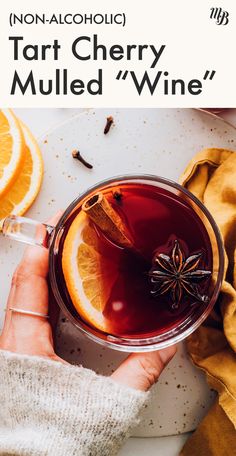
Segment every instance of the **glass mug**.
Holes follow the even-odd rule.
[[[40,223],[23,217],[11,216],[3,221],[3,234],[18,241],[49,248],[49,280],[58,305],[69,321],[92,340],[105,346],[125,352],[145,352],[163,348],[179,342],[196,330],[209,314],[215,303],[221,287],[224,268],[224,256],[223,245],[219,230],[212,216],[204,206],[195,196],[178,184],[161,177],[149,175],[130,175],[109,179],[97,184],[75,199],[68,207],[55,227]],[[105,317],[110,323],[109,331],[95,326],[87,319],[81,316],[71,297],[66,284],[62,266],[62,253],[69,228],[80,212],[84,202],[100,193],[113,199],[112,203],[118,211],[125,212],[126,221],[134,227],[133,235],[146,253],[155,250],[156,260],[149,258],[151,270],[143,268],[143,259],[132,252],[128,253],[95,230],[96,238],[100,246],[97,254],[102,262],[106,260],[111,267],[106,266],[105,274],[112,274],[114,259],[117,263],[116,275],[117,279],[109,290],[110,294],[104,311]],[[196,269],[204,269],[203,265],[195,267],[199,263],[201,244],[205,243],[203,248],[209,275],[207,288],[208,296],[198,293],[200,300],[196,299],[198,287],[185,281],[197,279]],[[187,260],[194,264],[193,257],[197,262],[192,267],[193,271],[182,277],[188,293],[179,286],[179,274],[187,270]],[[155,282],[155,274],[166,274],[167,271],[167,287],[159,282]],[[169,269],[177,259],[183,265],[175,266],[181,272],[176,272],[173,280],[173,273]],[[157,273],[153,265],[167,258],[171,265],[162,264]],[[172,296],[180,293],[178,306],[171,301],[169,292]],[[154,285],[153,295],[157,294],[157,298],[143,293]],[[95,287],[103,283],[103,278],[98,276]],[[157,232],[158,244],[153,244]],[[176,246],[181,247],[183,251],[176,251]],[[85,266],[90,267],[89,258]],[[155,292],[160,288],[162,293]],[[172,256],[175,248],[175,257]]]

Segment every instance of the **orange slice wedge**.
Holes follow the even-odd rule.
[[[23,215],[33,202],[38,194],[42,180],[43,172],[43,163],[41,153],[38,145],[35,139],[27,127],[21,123],[20,123],[24,136],[25,140],[24,153],[24,157],[18,174],[8,190],[0,199],[0,221],[11,214],[18,215]]]
[[[24,156],[24,138],[20,124],[18,120],[11,110],[7,109],[2,109],[4,110],[0,110],[0,197],[7,192],[10,187],[16,178],[19,172]]]

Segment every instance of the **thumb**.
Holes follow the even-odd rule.
[[[161,350],[147,353],[139,353],[131,354],[118,368],[111,376],[114,380],[120,383],[125,385],[139,390],[146,391],[157,381],[161,373],[164,368],[172,358],[176,352],[176,346],[172,346]]]

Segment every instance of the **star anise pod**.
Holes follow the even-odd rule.
[[[202,255],[201,251],[186,258],[185,257],[178,240],[175,240],[174,245],[170,256],[160,253],[155,256],[153,262],[153,266],[149,272],[150,280],[152,287],[151,293],[153,296],[162,295],[169,292],[172,300],[172,308],[178,308],[184,293],[186,293],[199,301],[206,302],[210,299],[207,296],[200,293],[198,283],[206,279],[211,275],[211,271],[200,269],[198,268]]]

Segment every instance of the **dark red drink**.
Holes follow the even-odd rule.
[[[118,212],[131,235],[134,243],[134,250],[122,248],[110,241],[97,226],[90,221],[90,232],[93,238],[92,244],[102,261],[100,268],[100,274],[94,286],[98,286],[99,279],[106,298],[102,312],[109,328],[109,333],[115,336],[130,338],[146,338],[165,333],[183,322],[195,312],[199,312],[206,307],[211,297],[211,288],[212,254],[211,243],[206,229],[202,221],[186,199],[165,189],[150,184],[128,183],[124,182],[119,187],[104,189],[106,197],[114,209]],[[87,325],[95,326],[92,321],[80,314],[74,300],[71,297],[71,290],[66,283],[59,260],[57,266],[59,291],[67,307],[75,318],[84,320]],[[65,241],[69,228],[81,210],[80,205],[67,220],[66,227],[60,242],[59,259],[62,255]],[[153,283],[150,273],[154,270],[158,277],[158,283]],[[177,261],[175,275],[173,271],[173,262]],[[165,263],[169,256],[172,266]],[[205,273],[205,277],[200,277],[200,272]],[[178,245],[178,251],[173,252],[176,245]],[[164,263],[159,265],[159,257]]]

